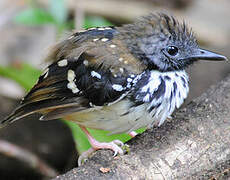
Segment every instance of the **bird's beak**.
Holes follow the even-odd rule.
[[[223,61],[223,60],[227,61],[227,58],[224,56],[210,51],[202,49],[198,49],[198,50],[194,55],[193,54],[191,58],[193,59],[202,60],[210,60],[219,61]]]

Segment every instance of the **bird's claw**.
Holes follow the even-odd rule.
[[[81,154],[78,158],[78,166],[80,166],[86,162],[88,158],[92,153],[96,151],[96,149],[95,149],[91,147],[92,148],[90,148],[86,151]]]
[[[122,141],[118,140],[115,140],[107,143],[105,142],[98,142],[96,143],[97,145],[92,147],[86,151],[81,154],[78,159],[78,164],[79,166],[86,161],[91,154],[97,150],[102,149],[110,149],[115,152],[114,153],[113,156],[117,156],[115,155],[119,154],[123,155],[124,154],[123,149],[124,146],[126,146]]]

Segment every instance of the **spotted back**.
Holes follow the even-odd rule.
[[[117,36],[119,36],[119,32],[116,28],[106,27],[102,28],[92,28],[87,30],[83,32],[79,32],[75,33],[65,40],[61,42],[56,45],[48,56],[47,60],[55,61],[59,61],[65,58],[75,58],[76,62],[78,60],[79,56],[83,55],[90,65],[111,71],[113,75],[124,74],[132,74],[130,73],[139,74],[145,69],[145,65],[131,54],[127,47]]]
[[[127,47],[116,37],[120,34],[116,28],[106,27],[104,28],[92,28],[82,32],[77,32],[75,33],[65,40],[57,44],[50,53],[46,59],[52,62],[52,63],[39,78],[38,82],[31,90],[22,101],[21,104],[4,122],[11,122],[33,113],[38,112],[43,114],[43,119],[53,119],[76,112],[93,109],[96,106],[104,106],[119,101],[127,95],[131,88],[135,77],[143,71],[145,66],[129,52]]]

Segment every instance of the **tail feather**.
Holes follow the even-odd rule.
[[[72,112],[76,112],[89,108],[88,106],[88,102],[84,99],[81,97],[75,97],[77,98],[61,99],[55,99],[49,100],[51,99],[39,101],[26,104],[19,107],[10,115],[0,123],[0,128],[7,126],[9,124],[22,118],[30,115],[35,113],[39,113],[43,115],[41,120],[47,120],[54,119],[62,117],[67,114],[69,114]]]
[[[44,119],[52,119],[62,117],[67,114],[74,111],[75,112],[89,108],[90,108],[89,104],[89,100],[78,94],[75,94],[69,89],[67,87],[68,82],[67,77],[68,66],[62,68],[58,67],[57,63],[54,63],[48,67],[47,75],[46,73],[40,76],[38,82],[25,97],[22,101],[20,105],[16,110],[0,123],[0,128],[1,128],[15,121],[32,114],[37,113],[42,114]]]

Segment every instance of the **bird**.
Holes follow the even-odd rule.
[[[168,117],[170,118],[175,109],[179,108],[187,97],[189,90],[189,78],[186,72],[186,68],[199,60],[206,60],[219,61],[228,60],[225,56],[200,48],[193,32],[184,21],[180,22],[173,16],[162,13],[152,13],[138,19],[132,23],[123,25],[119,27],[95,27],[73,33],[68,37],[55,45],[46,58],[51,63],[43,72],[34,86],[22,100],[20,104],[11,115],[1,122],[1,127],[5,126],[15,121],[32,114],[39,113],[41,121],[63,118],[74,122],[80,126],[80,127],[87,136],[92,147],[79,158],[79,163],[92,152],[99,149],[109,149],[113,150],[115,154],[123,154],[122,146],[124,146],[123,142],[116,140],[109,142],[99,142],[90,134],[87,128],[105,130],[113,134],[126,133],[133,137],[137,135],[136,130],[143,127],[149,128],[162,125]]]

